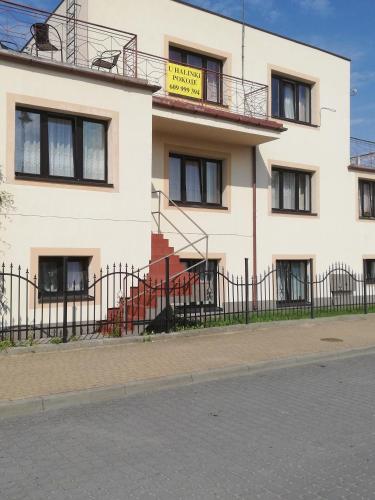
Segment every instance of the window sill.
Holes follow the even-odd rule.
[[[318,215],[317,213],[300,211],[286,210],[272,209],[272,214],[290,215],[303,216],[313,217],[317,217]]]
[[[17,180],[21,180],[32,181],[51,184],[59,184],[83,186],[88,186],[108,188],[112,188],[115,186],[109,183],[98,181],[83,180],[79,180],[57,177],[43,177],[39,176],[16,173],[14,178]]]
[[[88,302],[92,302],[95,300],[93,296],[85,294],[81,295],[78,293],[73,297],[72,295],[68,295],[67,299],[67,303],[73,303]],[[39,305],[59,303],[59,304],[64,303],[64,301],[63,297],[59,295],[60,296],[49,297],[41,298],[43,297],[38,297],[38,301]]]
[[[286,118],[278,116],[272,115],[272,118],[275,119],[289,123],[293,123],[299,125],[303,125],[312,128],[319,128],[319,125],[317,125],[307,122]]]
[[[190,208],[199,208],[210,209],[215,210],[228,211],[228,207],[223,207],[225,206],[211,204],[203,203],[197,203],[179,202],[175,202],[173,203],[169,203],[169,206],[172,207],[175,205],[179,206],[177,207]]]
[[[360,220],[375,221],[375,217],[367,216],[360,216],[359,218]]]

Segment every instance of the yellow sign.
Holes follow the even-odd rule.
[[[170,93],[189,97],[198,99],[202,99],[203,95],[202,90],[202,70],[173,63],[168,63],[167,74],[167,91]]]

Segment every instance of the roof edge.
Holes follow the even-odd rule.
[[[342,59],[346,61],[351,62],[351,58],[345,56],[313,45],[296,39],[256,26],[249,23],[243,23],[248,27],[271,35],[302,45],[319,51],[338,58]],[[234,18],[208,9],[203,7],[198,6],[190,3],[185,0],[172,0],[173,2],[213,15],[241,25],[244,24],[239,20]]]

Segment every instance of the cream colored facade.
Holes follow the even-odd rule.
[[[284,121],[283,131],[178,109],[166,108],[153,101],[154,88],[91,79],[46,68],[30,70],[21,64],[0,59],[1,84],[0,105],[6,112],[0,122],[0,164],[5,166],[8,188],[15,196],[16,212],[7,224],[5,239],[9,245],[3,249],[5,260],[30,266],[37,249],[51,249],[51,255],[76,248],[76,255],[94,249],[98,267],[116,262],[128,262],[138,267],[146,265],[150,257],[150,232],[156,229],[150,213],[156,208],[151,190],[161,190],[168,196],[168,154],[176,153],[223,160],[223,208],[182,208],[209,234],[209,257],[217,259],[231,273],[242,274],[245,256],[254,262],[254,247],[257,252],[257,272],[263,272],[278,259],[313,258],[315,271],[322,272],[333,262],[342,261],[361,271],[363,258],[375,255],[375,230],[368,221],[360,221],[358,215],[358,173],[349,172],[350,154],[350,62],[346,59],[249,26],[245,30],[245,56],[244,79],[271,86],[271,73],[284,75],[312,85],[312,126]],[[109,170],[113,187],[99,188],[14,180],[14,111],[16,103],[103,118],[110,121],[109,144]],[[100,0],[86,0],[80,14],[90,22],[137,33],[139,51],[168,59],[169,44],[221,59],[224,73],[234,77],[241,77],[241,24],[174,0],[114,0],[108,3]],[[273,165],[312,172],[312,215],[271,213],[271,169]],[[162,210],[181,232],[192,237],[196,236],[194,229],[175,208],[163,202]],[[165,226],[165,234],[175,248],[182,246],[181,236]],[[256,211],[254,215],[253,164],[254,147],[256,150]],[[194,257],[192,249],[184,249],[180,257]],[[64,3],[59,9],[64,12]]]

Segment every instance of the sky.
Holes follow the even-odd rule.
[[[357,94],[351,98],[352,110],[351,116],[352,136],[375,141],[375,33],[374,29],[375,19],[375,0],[245,0],[246,22],[251,24],[343,55],[352,59],[352,78],[351,87],[357,89]],[[185,0],[195,5],[238,19],[242,17],[242,0]],[[24,0],[20,3],[31,5],[48,10],[52,9],[59,1],[53,0]]]

